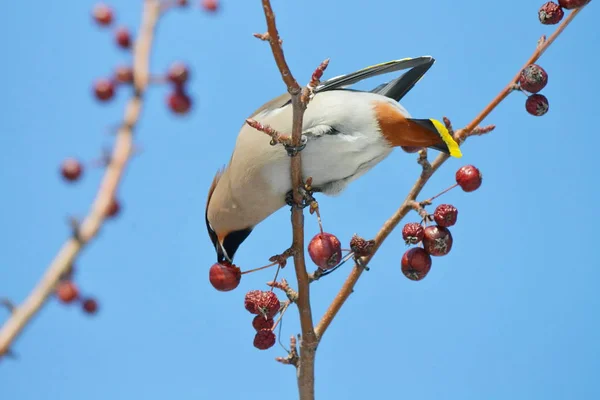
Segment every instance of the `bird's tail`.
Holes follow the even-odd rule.
[[[441,140],[437,143],[427,146],[440,151],[450,155],[450,156],[458,158],[462,157],[462,153],[460,149],[459,145],[443,123],[434,119],[417,119],[407,118],[408,121],[416,123],[429,131],[437,134]]]

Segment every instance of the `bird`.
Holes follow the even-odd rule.
[[[304,178],[311,177],[313,190],[332,197],[340,194],[349,183],[362,176],[389,155],[395,147],[408,146],[431,148],[458,158],[462,157],[459,145],[442,122],[434,119],[414,119],[399,102],[425,74],[435,61],[430,55],[389,61],[325,80],[315,87],[304,114],[302,129],[302,174]],[[205,214],[206,226],[219,263],[232,262],[236,252],[258,224],[287,204],[292,192],[290,150],[301,150],[270,145],[271,138],[244,123],[239,132],[229,163],[217,171],[208,191]],[[280,132],[292,134],[292,112],[291,95],[287,93],[266,102],[249,117]],[[356,83],[368,78],[402,70],[408,70],[400,76],[369,91],[363,91],[350,88]]]

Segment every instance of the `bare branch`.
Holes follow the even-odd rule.
[[[292,205],[292,226],[293,236],[292,247],[294,251],[294,263],[298,286],[298,297],[296,303],[299,310],[302,338],[297,378],[300,400],[314,399],[314,366],[315,354],[318,342],[314,329],[310,299],[309,279],[306,269],[304,247],[304,217],[302,207]],[[292,122],[292,146],[298,148],[302,141],[302,133],[303,117],[307,102],[301,100],[302,89],[293,76],[285,59],[270,0],[262,0],[263,7],[269,36],[269,42],[275,61],[292,100],[293,113]],[[299,189],[304,187],[302,173],[301,151],[291,155],[291,175],[293,202],[297,205],[302,204],[303,199]]]
[[[134,52],[134,94],[126,106],[124,119],[117,133],[112,153],[103,178],[94,201],[87,216],[78,228],[76,237],[70,237],[63,245],[47,269],[44,275],[23,303],[17,306],[13,313],[0,329],[0,355],[6,354],[12,343],[31,319],[41,308],[53,291],[56,284],[69,269],[84,246],[96,236],[103,224],[107,211],[110,207],[131,156],[133,147],[133,130],[140,116],[142,109],[142,98],[148,83],[150,52],[156,25],[160,12],[160,2],[156,0],[146,0],[144,4],[141,26],[137,35],[137,40]]]
[[[557,28],[555,32],[546,40],[541,40],[530,58],[503,90],[463,129],[455,134],[455,138],[460,142],[464,141],[493,110],[512,92],[519,79],[521,70],[525,67],[536,62],[540,57],[584,7],[572,11]],[[399,208],[383,225],[376,236],[374,254],[389,235],[412,208],[413,203],[435,171],[440,168],[449,157],[447,154],[440,154],[431,165],[430,173],[422,173],[409,192],[404,202]],[[331,323],[352,292],[355,285],[364,270],[356,265],[318,324],[315,328],[319,341]],[[360,258],[364,265],[368,263],[373,255]],[[491,131],[490,127],[481,128],[481,132]]]

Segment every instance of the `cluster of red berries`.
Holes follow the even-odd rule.
[[[270,348],[275,344],[276,336],[273,331],[275,327],[274,318],[281,309],[281,303],[277,296],[272,290],[268,291],[253,290],[246,293],[244,301],[245,308],[252,314],[256,315],[252,321],[252,325],[256,331],[253,343],[256,348],[263,350]]]
[[[58,283],[55,289],[55,294],[62,303],[67,304],[71,304],[78,302],[84,312],[91,315],[96,313],[98,309],[98,301],[91,297],[82,298],[76,284],[71,280],[72,270],[70,275]]]
[[[448,228],[456,224],[458,211],[452,204],[440,204],[435,210],[432,216],[428,216],[425,220],[433,219],[437,225],[424,227],[421,223],[408,223],[403,227],[402,235],[407,245],[414,245],[422,243],[422,247],[413,247],[405,252],[401,260],[401,270],[406,277],[415,281],[422,280],[430,271],[432,264],[431,256],[443,256],[449,253],[452,248],[453,240],[451,233]],[[456,173],[456,185],[461,187],[466,192],[471,192],[479,188],[482,182],[482,176],[479,170],[470,164],[459,169]]]
[[[84,169],[82,162],[74,158],[68,158],[63,161],[61,165],[60,172],[64,180],[68,182],[74,182],[78,181],[81,177],[83,173]],[[110,218],[118,215],[121,208],[119,201],[117,199],[113,198],[106,211],[106,217]]]
[[[519,81],[520,89],[529,93],[525,104],[527,112],[535,116],[541,116],[547,113],[549,109],[549,102],[545,95],[537,93],[546,86],[548,79],[548,75],[544,69],[535,64],[531,64],[522,70]],[[538,17],[541,23],[547,25],[551,25],[559,23],[564,16],[564,9],[569,10],[575,9],[583,6],[590,2],[590,0],[558,0],[558,3],[550,1],[542,5],[538,12]]]
[[[166,102],[170,110],[174,113],[180,115],[188,113],[192,105],[192,101],[185,89],[185,85],[189,78],[189,69],[184,63],[176,63],[171,66],[166,75],[166,80],[173,84],[173,90],[167,96]],[[114,98],[115,93],[118,86],[127,85],[132,85],[134,82],[134,73],[133,68],[129,65],[119,65],[115,70],[112,77],[108,78],[101,78],[95,81],[93,91],[96,99],[102,102],[106,102]],[[113,10],[108,6],[104,4],[97,4],[93,10],[92,15],[97,24],[103,27],[112,26],[114,19],[115,19]],[[130,50],[133,44],[132,36],[129,30],[124,27],[117,27],[114,31],[115,41],[118,47],[126,50]],[[215,0],[202,3],[203,7],[208,10],[212,11],[216,10],[217,4]],[[189,2],[180,0],[175,4],[182,7],[186,6]]]

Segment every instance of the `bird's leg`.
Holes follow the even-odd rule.
[[[291,157],[296,155],[305,148],[308,140],[307,136],[303,134],[301,137],[301,142],[299,146],[291,146],[293,145],[287,143],[283,143],[283,145],[289,157],[290,156]]]

